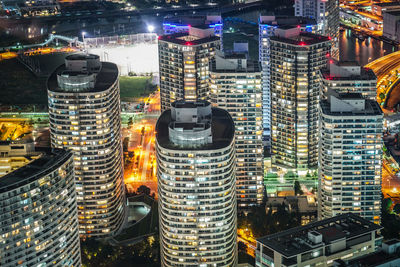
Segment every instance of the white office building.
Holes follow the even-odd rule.
[[[53,147],[71,149],[74,154],[75,178],[76,182],[80,233],[83,236],[103,237],[117,232],[123,223],[125,216],[125,198],[123,176],[121,130],[120,103],[118,69],[114,63],[100,62],[98,56],[92,55],[75,54],[66,57],[65,64],[58,68],[50,77],[48,81],[48,100],[51,142]]]
[[[237,261],[236,198],[234,123],[228,112],[222,109],[214,108],[207,101],[193,102],[178,101],[172,104],[172,109],[163,112],[159,118],[156,125],[157,176],[158,180],[161,266],[236,266]]]
[[[376,101],[362,98],[361,94],[354,93],[340,94],[334,91],[330,91],[327,100],[322,100],[320,104],[320,134],[319,157],[319,218],[329,218],[344,213],[352,212],[370,221],[380,224],[381,204],[382,149],[383,113]]]

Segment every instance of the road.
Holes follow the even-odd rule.
[[[144,185],[150,188],[152,192],[157,196],[156,162],[155,157],[155,127],[160,110],[159,96],[159,92],[158,92],[145,99],[145,114],[134,122],[133,125],[122,130],[123,138],[129,137],[128,148],[128,154],[133,152],[134,156],[125,162],[124,180],[129,191],[135,191],[140,185]],[[127,153],[125,153],[125,157],[127,157]]]
[[[245,239],[239,235],[238,236],[238,241],[243,242],[245,245],[246,243],[247,248],[246,253],[249,255],[253,257],[255,257],[256,244],[251,243],[251,242],[246,239]]]
[[[377,101],[381,106],[389,109],[383,111],[387,114],[400,100],[400,87],[398,82],[400,77],[399,77],[398,73],[400,73],[400,51],[399,51],[386,55],[364,66],[373,70],[377,77]],[[380,98],[381,94],[385,94],[383,98]]]
[[[383,164],[382,173],[382,192],[385,198],[389,197],[393,198],[397,198],[400,197],[400,178],[395,175],[391,170],[392,169],[388,166],[388,162],[384,160]]]

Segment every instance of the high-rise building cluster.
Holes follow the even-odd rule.
[[[232,51],[222,50],[218,31],[211,30],[208,24],[193,27],[180,22],[183,26],[178,30],[172,19],[164,23],[165,34],[159,38],[161,107],[164,112],[157,122],[157,149],[161,246],[163,265],[170,266],[177,262],[199,264],[221,264],[221,259],[211,258],[203,230],[213,234],[215,225],[225,226],[223,218],[229,218],[236,205],[220,211],[220,218],[211,218],[219,205],[200,206],[212,197],[207,194],[212,187],[218,194],[221,183],[210,185],[206,181],[218,179],[212,175],[228,165],[209,165],[212,145],[224,124],[215,123],[220,117],[216,111],[222,109],[227,110],[233,122],[234,142],[230,143],[229,152],[217,154],[213,162],[218,163],[220,157],[231,158],[225,154],[234,155],[236,165],[229,165],[235,176],[230,180],[236,184],[236,195],[228,198],[237,200],[237,209],[246,211],[250,206],[261,204],[265,193],[263,157],[271,155],[272,171],[278,173],[283,183],[289,183],[293,189],[295,180],[299,182],[301,187],[310,191],[318,189],[318,218],[326,220],[326,231],[317,225],[302,241],[317,244],[334,227],[329,218],[336,216],[338,224],[364,224],[368,221],[375,223],[380,223],[382,144],[381,136],[383,115],[379,105],[375,102],[376,76],[372,71],[353,62],[339,61],[338,45],[339,19],[338,1],[324,1],[300,0],[295,2],[295,17],[275,16],[259,16],[259,62],[251,60],[245,45],[235,43]],[[321,252],[321,247],[314,246],[319,249],[301,263],[316,258],[322,261],[335,259]],[[294,253],[292,259],[276,259],[275,263],[286,261],[282,266],[299,263],[298,254]],[[267,258],[259,266],[274,266],[274,259]],[[205,215],[210,223],[204,224],[203,211],[209,209],[214,211]],[[230,241],[221,245],[221,249],[231,248]],[[287,181],[286,176],[290,172],[294,180]],[[269,255],[277,255],[269,247]],[[209,101],[213,107],[211,112],[208,103],[203,101]],[[358,217],[346,213],[355,213],[364,219]],[[197,230],[199,225],[208,229]],[[191,195],[202,192],[204,196]],[[277,252],[283,254],[277,244]],[[224,188],[231,190],[230,184]]]
[[[165,19],[163,25],[164,34],[158,38],[161,114],[157,120],[155,144],[157,165],[159,227],[162,266],[236,266],[238,261],[237,244],[237,210],[248,212],[252,206],[264,204],[265,185],[264,157],[271,155],[271,169],[284,183],[286,174],[293,173],[293,180],[287,181],[294,189],[294,180],[306,190],[318,192],[318,217],[321,221],[259,239],[255,250],[256,266],[305,266],[330,265],[334,262],[373,252],[381,239],[378,234],[381,217],[382,143],[383,114],[376,98],[376,76],[372,71],[353,62],[340,61],[338,51],[338,0],[295,0],[295,17],[277,16],[260,16],[259,21],[259,61],[250,59],[247,45],[235,43],[233,51],[222,50],[222,16],[198,16]],[[119,79],[118,67],[112,63],[100,61],[98,56],[89,54],[73,54],[66,57],[65,63],[53,72],[47,82],[51,148],[35,151],[31,142],[12,142],[0,145],[0,266],[81,266],[79,237],[106,238],[119,233],[127,219],[123,173]]]

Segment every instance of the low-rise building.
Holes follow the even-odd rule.
[[[273,267],[304,266],[332,266],[334,261],[338,259],[348,259],[348,260],[375,252],[377,247],[382,238],[379,234],[379,231],[382,227],[351,213],[348,213],[327,219],[308,224],[308,225],[294,228],[257,239],[256,258],[256,267],[275,266]]]
[[[387,11],[383,12],[383,36],[396,41],[400,41],[400,10],[393,10],[391,11]]]
[[[43,148],[35,151],[32,143],[12,142],[7,143],[3,142],[0,146],[0,170],[4,168],[11,170],[7,173],[0,173],[0,266],[4,267],[25,266],[81,266],[81,261],[77,209],[77,196],[73,168],[73,156],[72,152],[60,149]],[[14,159],[20,163],[14,166]]]
[[[393,239],[383,242],[381,247],[379,247],[377,251],[373,253],[355,258],[350,260],[335,260],[333,266],[338,267],[387,267],[400,266],[400,257],[398,252],[400,245],[400,241],[397,239]]]
[[[378,16],[382,16],[383,14],[383,12],[391,10],[400,9],[400,2],[385,2],[381,3],[373,3],[371,6],[371,10],[374,14]]]

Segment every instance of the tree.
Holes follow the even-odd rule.
[[[240,241],[238,243],[238,251],[242,251],[246,252],[247,250],[247,246],[244,242]]]
[[[137,193],[140,194],[144,194],[149,196],[151,191],[152,190],[148,187],[144,185],[142,185],[137,189]]]
[[[398,202],[393,208],[393,212],[397,213],[395,214],[400,214],[400,205]]]
[[[302,195],[304,193],[301,188],[299,181],[296,180],[294,183],[294,187],[295,195]]]
[[[393,202],[392,202],[391,198],[384,198],[382,202],[382,212],[386,214],[390,214],[391,213],[390,210],[391,207]]]

